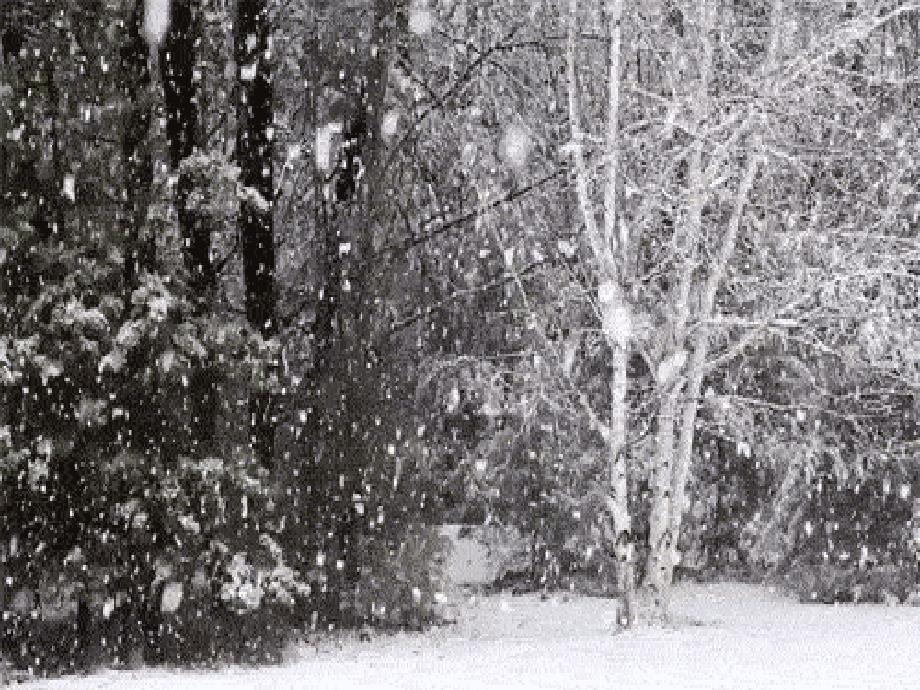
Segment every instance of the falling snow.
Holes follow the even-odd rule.
[[[431,32],[434,24],[434,17],[432,11],[427,4],[428,0],[412,0],[409,10],[409,16],[408,25],[409,31],[418,36],[424,36]]]
[[[505,128],[500,144],[501,156],[506,163],[517,169],[522,169],[526,164],[530,155],[533,144],[532,139],[525,129],[517,125],[512,125]]]
[[[920,196],[920,103],[911,77],[920,70],[915,4],[766,2],[635,3],[513,0],[94,2],[0,0],[0,686],[28,680],[36,687],[348,687],[910,687],[916,677],[920,603]]]
[[[169,28],[171,5],[171,0],[144,0],[144,14],[143,27],[144,35],[148,43],[153,47],[157,47],[161,45]]]
[[[64,175],[62,192],[65,197],[71,201],[76,201],[76,181],[73,175]]]
[[[314,152],[317,167],[321,170],[329,170],[333,162],[333,149],[336,135],[340,134],[342,130],[342,124],[337,122],[327,124],[318,128],[315,135],[315,145]]]
[[[381,134],[386,139],[390,139],[396,135],[399,127],[400,115],[398,111],[392,108],[385,113],[381,123]]]

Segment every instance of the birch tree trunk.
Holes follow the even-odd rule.
[[[658,429],[656,443],[656,455],[650,483],[652,487],[652,501],[649,518],[649,552],[645,576],[646,600],[652,607],[654,616],[666,616],[669,605],[669,593],[673,571],[673,547],[674,539],[669,527],[671,504],[671,485],[674,455],[675,425],[679,401],[680,387],[671,384],[671,388],[663,392],[657,417]]]
[[[609,521],[606,548],[618,560],[617,587],[622,597],[619,624],[627,628],[635,622],[636,614],[633,552],[633,531],[628,500],[628,469],[625,452],[627,424],[627,363],[632,330],[630,309],[623,286],[620,262],[629,247],[625,226],[618,226],[617,183],[620,151],[619,140],[621,27],[623,12],[623,0],[607,0],[604,6],[608,36],[607,72],[608,86],[604,144],[604,195],[603,226],[599,228],[590,194],[589,175],[584,155],[578,92],[577,65],[578,0],[570,0],[567,51],[567,76],[569,116],[576,176],[576,190],[588,241],[592,251],[597,278],[597,301],[604,338],[611,352],[610,397],[609,421],[604,434],[608,459],[607,513]]]
[[[692,353],[688,369],[689,377],[685,393],[680,423],[681,430],[672,483],[669,528],[675,539],[679,536],[686,503],[686,485],[692,460],[693,445],[705,364],[708,356],[711,330],[707,323],[699,323],[692,348]],[[709,319],[713,314],[716,294],[723,279],[728,262],[734,252],[745,205],[750,195],[760,163],[759,157],[755,155],[749,161],[737,195],[736,205],[720,249],[720,253],[707,279],[699,315],[701,321]]]
[[[711,333],[710,321],[715,309],[716,297],[724,279],[729,262],[734,254],[746,204],[750,197],[762,160],[758,151],[750,154],[743,172],[728,225],[719,245],[715,259],[709,267],[699,303],[697,322],[687,374],[687,381],[680,418],[680,434],[676,456],[674,460],[668,528],[676,545],[681,530],[683,515],[686,508],[686,488],[692,462],[694,440],[705,366],[709,352]],[[772,31],[765,61],[765,73],[772,73],[776,63],[780,36],[780,25],[783,9],[783,0],[774,0],[771,9]],[[672,570],[677,560],[675,556],[671,565]]]
[[[649,546],[645,582],[647,593],[658,617],[667,616],[676,555],[677,536],[671,529],[672,488],[675,472],[675,431],[682,388],[676,377],[686,360],[685,342],[690,308],[690,298],[702,234],[702,217],[706,199],[706,171],[703,158],[704,132],[711,109],[708,95],[712,79],[713,48],[710,36],[715,15],[712,0],[700,0],[697,27],[699,42],[698,76],[688,92],[692,94],[692,121],[695,139],[690,157],[687,181],[688,194],[685,221],[675,232],[679,257],[679,276],[671,300],[668,349],[658,368],[656,392],[659,400],[657,443],[652,471],[652,502],[649,520]],[[677,83],[686,80],[687,75],[677,74],[674,78]],[[682,63],[674,59],[675,65]]]

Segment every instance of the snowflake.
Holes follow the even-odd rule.
[[[145,40],[152,46],[159,46],[165,37],[169,26],[171,0],[146,0],[145,4],[144,23],[143,28]]]

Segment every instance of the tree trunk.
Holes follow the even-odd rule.
[[[686,388],[681,416],[680,435],[671,488],[670,530],[676,545],[680,535],[686,502],[686,486],[690,473],[697,419],[705,366],[709,351],[711,328],[704,322],[711,318],[715,310],[716,296],[735,250],[745,207],[749,199],[762,161],[759,153],[751,153],[740,181],[734,208],[714,261],[709,267],[708,274],[703,288],[697,316],[698,322],[688,369],[689,377]],[[771,36],[764,65],[769,74],[775,67],[778,51],[784,0],[773,0],[771,8]]]
[[[754,153],[748,162],[740,183],[734,210],[723,238],[716,259],[710,267],[699,309],[697,328],[688,370],[689,378],[684,396],[678,449],[674,467],[671,491],[671,502],[670,529],[676,543],[679,538],[686,501],[686,486],[690,472],[698,411],[705,366],[709,351],[710,327],[703,322],[711,318],[715,309],[716,294],[723,280],[729,261],[734,253],[745,207],[748,201],[760,164],[760,157]]]
[[[631,312],[622,283],[623,266],[627,265],[628,237],[624,224],[618,224],[617,185],[620,154],[619,146],[620,75],[622,0],[609,0],[604,4],[608,36],[607,72],[608,84],[605,141],[605,163],[603,228],[598,227],[590,195],[589,175],[582,148],[581,118],[579,106],[577,68],[578,0],[570,0],[566,51],[568,106],[576,174],[575,178],[576,190],[587,237],[594,259],[597,282],[597,299],[603,333],[611,352],[610,405],[608,422],[603,432],[609,456],[605,538],[605,550],[615,556],[617,589],[622,602],[618,624],[629,628],[636,620],[634,537],[628,498],[628,468],[626,456],[628,361],[632,335]]]
[[[142,2],[138,2],[128,17],[125,40],[121,50],[121,87],[126,106],[122,144],[122,153],[126,172],[125,187],[126,200],[125,229],[125,255],[123,271],[124,310],[127,318],[130,312],[132,292],[138,287],[140,274],[153,270],[156,258],[156,245],[154,236],[146,228],[149,194],[153,179],[153,164],[148,141],[152,112],[150,50],[142,35],[144,8]],[[127,635],[124,640],[126,647],[125,656],[144,656],[155,649],[157,640],[148,640],[144,635]],[[159,611],[142,599],[134,603],[135,614],[145,617],[158,615]],[[89,611],[82,599],[78,624],[85,626],[89,624]]]
[[[680,389],[669,383],[669,388],[661,392],[661,400],[657,420],[658,425],[656,455],[651,477],[652,491],[649,524],[649,549],[644,583],[652,610],[652,617],[665,617],[668,612],[671,586],[673,577],[675,538],[670,530],[671,490],[674,459],[675,427]]]
[[[178,220],[183,241],[183,255],[190,293],[196,304],[196,314],[200,316],[209,312],[216,284],[216,277],[211,258],[211,230],[208,219],[192,202],[196,182],[193,173],[182,165],[199,149],[200,116],[198,106],[198,86],[195,76],[197,51],[196,44],[201,38],[191,0],[173,0],[169,27],[160,54],[167,120],[166,130],[171,168],[178,173],[176,199]],[[191,420],[191,443],[194,450],[203,455],[213,450],[217,403],[216,386],[213,369],[206,363],[199,363],[191,373],[189,391],[189,416]]]
[[[127,206],[124,222],[125,230],[124,297],[126,313],[130,308],[132,291],[138,286],[138,278],[141,273],[152,269],[155,259],[155,240],[151,233],[144,233],[149,203],[149,192],[153,179],[153,165],[149,147],[147,142],[151,123],[151,77],[148,46],[142,36],[143,8],[139,2],[128,19],[126,41],[121,51],[122,89],[126,104],[126,112],[122,142],[122,152],[126,173],[125,187]]]
[[[350,100],[344,125],[341,159],[337,167],[334,201],[326,230],[326,264],[331,270],[325,275],[328,294],[322,321],[316,323],[327,335],[316,342],[326,346],[316,362],[320,380],[332,382],[328,377],[338,368],[329,362],[329,344],[336,338],[344,374],[337,377],[339,383],[344,382],[341,407],[337,411],[338,443],[326,443],[326,449],[338,447],[334,457],[322,458],[336,469],[334,479],[340,483],[333,493],[342,498],[335,510],[337,548],[343,553],[345,594],[359,585],[361,559],[360,546],[367,523],[356,511],[354,498],[366,492],[364,474],[371,461],[358,429],[368,423],[364,388],[383,390],[389,384],[378,377],[386,369],[368,353],[381,351],[377,330],[379,284],[374,264],[375,236],[381,234],[378,204],[386,198],[383,165],[385,148],[380,131],[389,73],[389,63],[396,22],[394,0],[374,0],[374,21],[366,69],[344,86]],[[351,243],[355,250],[343,255],[340,249],[342,241]],[[346,626],[361,623],[347,618],[342,621]]]
[[[915,594],[920,597],[920,497],[914,497],[912,507],[911,535],[914,564],[916,566],[915,581]]]
[[[668,613],[679,534],[672,530],[672,508],[675,482],[682,482],[680,469],[676,466],[675,429],[682,408],[680,398],[686,384],[679,379],[686,362],[686,343],[691,312],[691,298],[703,234],[702,220],[707,198],[707,171],[704,164],[705,139],[702,134],[712,111],[709,95],[714,63],[714,52],[711,36],[715,15],[711,0],[703,0],[699,4],[696,26],[699,41],[698,74],[688,93],[692,106],[692,122],[698,130],[689,161],[687,177],[688,199],[684,223],[675,230],[675,244],[680,255],[679,278],[672,287],[669,325],[673,350],[660,368],[658,375],[665,379],[658,382],[660,399],[656,456],[653,468],[653,487],[646,578],[647,592],[656,617],[666,617]],[[686,79],[680,61],[674,60],[676,84]],[[674,367],[663,367],[669,359]]]
[[[240,166],[244,197],[241,201],[239,224],[242,245],[247,321],[267,340],[277,333],[276,315],[275,272],[276,268],[273,219],[273,81],[269,45],[270,25],[267,0],[248,0],[237,3],[236,60],[241,90],[237,113],[237,158]],[[274,467],[275,426],[272,397],[268,388],[259,388],[250,394],[251,441],[255,455],[262,466],[271,471]]]
[[[200,122],[196,76],[196,44],[200,37],[191,0],[172,0],[171,21],[161,52],[161,59],[167,116],[167,135],[172,169],[179,173],[177,188],[177,204],[180,229],[183,237],[185,266],[189,274],[192,293],[206,303],[214,286],[215,277],[211,259],[211,233],[204,215],[194,207],[191,200],[195,182],[189,171],[182,169],[182,163],[195,153],[200,145],[198,133]]]

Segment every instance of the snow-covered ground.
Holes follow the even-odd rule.
[[[567,688],[920,688],[920,607],[802,605],[759,587],[733,584],[683,586],[676,595],[675,612],[689,622],[670,628],[650,628],[612,635],[613,602],[586,598],[540,600],[538,596],[496,596],[469,600],[460,623],[425,633],[382,636],[366,643],[350,638],[299,648],[285,666],[215,672],[176,672],[161,670],[110,673],[29,684],[28,688],[99,690],[284,690],[288,688]]]

